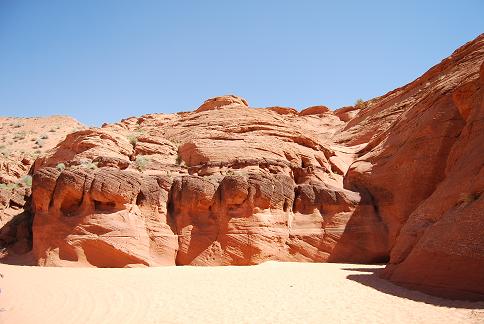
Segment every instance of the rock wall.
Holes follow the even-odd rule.
[[[30,171],[33,176],[32,195],[27,189],[21,198],[32,206],[22,217],[24,225],[7,227],[9,244],[25,251],[33,241],[32,256],[39,265],[117,267],[173,265],[249,265],[271,260],[313,262],[331,262],[388,263],[383,276],[395,282],[436,294],[462,298],[482,298],[484,294],[484,204],[482,196],[484,189],[484,127],[483,123],[484,39],[482,35],[456,51],[416,80],[383,96],[333,112],[324,106],[313,106],[299,112],[289,107],[251,108],[247,100],[232,95],[209,99],[193,112],[154,114],[128,118],[117,123],[72,132],[55,147],[36,159]]]
[[[362,231],[354,233],[346,232],[329,260],[336,261],[367,261],[379,259],[389,261],[384,276],[392,281],[429,292],[452,297],[482,298],[484,291],[484,212],[482,194],[484,190],[484,151],[483,104],[484,38],[482,34],[475,40],[463,46],[415,81],[382,97],[372,100],[367,108],[348,123],[343,131],[337,135],[338,141],[348,143],[368,141],[368,145],[358,153],[358,157],[348,170],[344,180],[345,188],[359,192],[363,201],[371,202],[373,211],[355,214],[349,222],[362,225]]]
[[[11,255],[20,255],[32,250],[32,215],[30,211],[31,179],[28,174],[35,160],[40,156],[57,145],[69,132],[86,128],[71,117],[63,116],[20,118],[12,117],[0,117],[0,253],[0,257]]]
[[[207,100],[197,112],[172,115],[155,114],[124,120],[117,124],[72,133],[54,149],[35,162],[33,182],[33,250],[35,259],[42,265],[83,265],[116,267],[138,265],[242,265],[255,264],[268,260],[295,261],[326,261],[344,229],[346,223],[359,201],[359,194],[343,189],[343,178],[354,150],[332,145],[331,136],[345,124],[325,108],[312,108],[302,116],[277,109],[250,109],[245,100],[232,96]],[[57,168],[60,162],[65,168]]]

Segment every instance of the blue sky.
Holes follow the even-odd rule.
[[[56,1],[0,0],[0,115],[21,116],[68,114],[89,125],[97,125],[147,113],[195,110],[206,98],[231,93],[243,96],[254,107],[277,105],[300,109],[313,105],[324,104],[334,109],[354,103],[357,98],[370,99],[411,81],[463,44],[484,32],[484,1],[360,1],[134,1],[110,0]]]

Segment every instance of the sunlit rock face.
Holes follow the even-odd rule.
[[[196,112],[171,115],[156,114],[127,119],[112,125],[72,133],[53,150],[35,162],[33,182],[33,254],[41,265],[84,265],[118,267],[138,265],[248,265],[270,260],[293,261],[327,261],[360,199],[359,193],[343,189],[343,177],[353,158],[355,149],[332,144],[331,137],[346,124],[327,109],[319,108],[303,116],[272,107],[260,109],[249,108],[245,100],[233,95],[208,99]],[[60,163],[66,166],[63,170],[55,167]]]
[[[474,297],[484,293],[484,287],[474,283],[484,281],[484,204],[482,196],[484,189],[484,131],[483,84],[484,36],[479,36],[413,82],[377,98],[333,111],[324,106],[313,106],[299,112],[293,108],[277,106],[264,108],[252,108],[245,99],[231,95],[209,99],[192,112],[172,114],[153,114],[130,118],[98,128],[77,130],[36,160],[29,172],[33,175],[32,187],[21,196],[30,204],[25,229],[9,239],[11,244],[24,240],[19,249],[28,250],[31,243],[33,259],[41,265],[117,267],[175,265],[250,265],[270,260],[312,262],[333,262],[388,263],[384,276],[396,282],[437,294]]]
[[[483,298],[484,286],[484,200],[482,193],[484,189],[484,108],[483,104],[484,64],[484,38],[482,34],[472,42],[467,43],[415,81],[382,97],[372,100],[367,108],[350,121],[336,137],[338,142],[351,145],[368,142],[346,174],[344,181],[345,188],[360,192],[362,201],[372,201],[373,213],[354,214],[349,223],[361,224],[369,229],[355,235],[349,235],[334,252],[335,260],[343,261],[355,255],[354,242],[372,247],[363,262],[376,258],[390,259],[383,276],[395,282],[432,293],[450,297]],[[375,226],[379,221],[385,226]]]

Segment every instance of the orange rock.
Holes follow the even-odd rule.
[[[321,106],[323,105],[319,106],[312,106],[302,110],[303,111],[299,112],[299,116],[316,115],[317,115],[329,112],[331,110],[325,106]]]
[[[359,152],[359,157],[351,166],[345,178],[345,188],[360,192],[363,201],[357,209],[365,208],[364,202],[372,207],[366,212],[354,214],[331,258],[335,261],[389,261],[385,276],[393,281],[433,293],[458,298],[478,298],[484,294],[483,275],[484,261],[482,216],[484,212],[481,194],[484,190],[482,167],[484,163],[484,152],[480,148],[484,142],[482,77],[484,54],[484,35],[458,49],[453,55],[410,84],[372,101],[370,106],[349,122],[342,133],[338,134],[339,139],[348,138],[348,143],[358,143],[369,140],[367,146]],[[345,137],[357,132],[357,136]]]
[[[287,107],[273,106],[275,107],[266,107],[265,109],[276,112],[277,113],[283,115],[297,115],[298,113],[296,109],[295,108]]]
[[[235,106],[248,107],[248,104],[246,100],[240,97],[232,95],[223,96],[212,98],[205,101],[195,112],[200,112],[224,108],[231,107]]]
[[[31,238],[32,215],[29,210],[30,190],[30,181],[27,175],[37,156],[41,156],[51,149],[69,133],[85,127],[72,118],[65,116],[52,116],[48,117],[18,118],[14,117],[0,117],[0,185],[4,189],[0,188],[0,249],[14,255],[29,251],[32,245]]]
[[[173,264],[178,246],[177,239],[167,221],[167,202],[168,196],[167,187],[164,183],[166,179],[145,176],[138,173],[110,168],[94,170],[75,167],[60,172],[56,169],[45,167],[34,174],[33,197],[35,216],[33,226],[34,237],[33,244],[35,257],[41,265],[68,265],[73,264],[103,267],[123,267],[132,264],[140,264],[152,266]]]
[[[11,218],[1,218],[0,243],[11,246],[12,253],[24,253],[33,241],[33,255],[37,263],[43,265],[117,267],[172,265],[249,265],[271,260],[311,262],[389,262],[383,276],[395,282],[433,293],[460,298],[478,298],[484,294],[483,206],[484,124],[483,90],[484,86],[484,39],[482,35],[455,52],[416,80],[383,96],[367,101],[364,108],[345,107],[333,112],[323,106],[309,107],[298,114],[293,108],[275,107],[251,109],[243,98],[231,95],[209,99],[194,112],[171,114],[152,114],[124,119],[118,123],[73,132],[34,162],[32,194],[24,187],[8,190],[0,189],[0,209]],[[0,164],[2,178],[24,175],[32,162],[27,158],[14,165]]]
[[[360,108],[352,106],[346,106],[348,107],[343,107],[338,109],[334,111],[334,114],[341,120],[345,122],[349,122],[352,119],[359,113],[360,109]]]
[[[34,256],[42,265],[67,265],[118,266],[176,264],[218,265],[225,264],[254,264],[267,260],[326,261],[359,199],[359,195],[342,189],[344,162],[339,161],[330,140],[335,131],[344,125],[337,117],[329,113],[321,117],[274,113],[272,109],[249,109],[243,99],[232,96],[206,101],[201,112],[171,115],[155,114],[129,118],[119,123],[73,133],[44,157],[36,161],[33,188],[34,213]],[[52,168],[63,162],[65,169]]]
[[[413,210],[401,230],[391,253],[391,257],[384,276],[398,283],[432,293],[454,298],[464,298],[481,299],[484,292],[484,224],[483,220],[484,210],[484,151],[480,148],[484,142],[484,66],[484,62],[481,66],[480,79],[474,79],[456,90],[460,92],[462,88],[481,89],[476,92],[470,92],[462,106],[453,108],[460,113],[462,126],[459,130],[459,134],[447,147],[448,154],[444,160],[443,179],[435,185],[435,190]],[[452,97],[456,97],[453,92]]]

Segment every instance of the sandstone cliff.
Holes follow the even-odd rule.
[[[484,173],[484,127],[483,123],[484,39],[482,35],[458,50],[412,83],[355,107],[344,107],[333,112],[324,106],[310,107],[300,112],[290,107],[251,108],[247,100],[231,95],[210,99],[192,112],[172,114],[153,114],[129,118],[114,124],[71,132],[59,144],[36,159],[30,172],[33,176],[32,195],[27,187],[21,197],[32,204],[25,213],[34,221],[23,226],[16,238],[4,243],[12,255],[32,248],[33,259],[40,265],[115,267],[171,265],[248,265],[270,260],[314,262],[388,262],[384,276],[392,281],[433,293],[456,297],[482,298],[484,291]],[[24,249],[11,249],[22,240]],[[26,173],[29,167],[23,167],[16,177]]]
[[[484,188],[484,130],[483,125],[484,39],[482,35],[475,40],[466,44],[415,81],[384,96],[371,100],[368,107],[347,123],[344,130],[337,135],[337,141],[349,144],[368,142],[348,171],[344,179],[345,188],[359,192],[364,200],[371,201],[375,213],[355,214],[349,223],[365,224],[363,232],[344,234],[340,245],[333,255],[335,261],[351,260],[365,262],[372,259],[390,259],[384,276],[396,282],[442,295],[457,296],[480,294],[484,293],[484,201],[482,195]]]
[[[4,249],[8,247],[11,253],[21,254],[31,250],[31,237],[32,215],[29,210],[31,178],[28,174],[31,167],[36,159],[64,139],[67,134],[86,127],[70,117],[64,116],[53,116],[49,117],[16,118],[12,117],[0,117],[0,247]],[[1,253],[5,254],[5,250]]]

